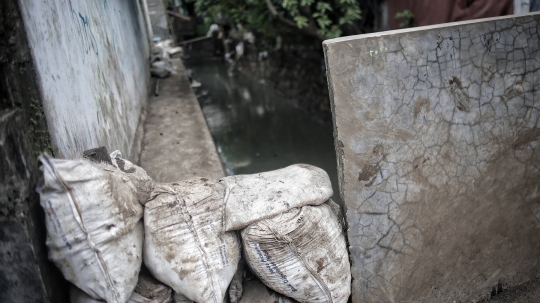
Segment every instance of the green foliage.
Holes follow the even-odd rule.
[[[269,36],[274,36],[291,26],[295,27],[303,33],[321,38],[333,38],[341,36],[345,26],[350,25],[355,21],[361,19],[361,10],[356,0],[328,0],[324,1],[310,0],[186,0],[194,3],[197,15],[203,17],[206,22],[224,24],[228,23],[233,25],[242,24],[246,30],[260,33]]]
[[[403,28],[412,27],[413,25],[414,16],[412,12],[409,10],[405,10],[401,12],[397,12],[395,16],[396,19],[400,19],[404,18],[404,21],[400,22],[399,24],[399,28]]]
[[[308,26],[309,19],[303,16],[302,16],[299,15],[294,17],[294,21],[295,21],[299,29],[300,28]]]

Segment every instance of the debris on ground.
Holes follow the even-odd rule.
[[[196,80],[192,80],[191,85],[192,88],[197,88],[201,86],[202,85],[201,82],[200,82]]]
[[[166,78],[172,74],[176,74],[176,71],[170,59],[170,56],[166,49],[166,48],[156,45],[154,45],[150,62],[151,66],[150,71],[152,76],[159,78]]]
[[[172,39],[168,39],[156,43],[155,46],[161,48],[170,56],[177,54],[183,55],[183,48],[179,46],[173,46],[173,41]]]

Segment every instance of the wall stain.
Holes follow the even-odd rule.
[[[372,164],[370,165],[366,164],[361,170],[359,174],[358,179],[360,181],[367,181],[366,185],[364,186],[368,187],[372,186],[376,178],[376,174],[378,173],[379,169],[378,165],[376,164]]]
[[[526,148],[524,147],[529,143],[537,140],[540,139],[540,129],[536,128],[530,128],[528,129],[523,129],[516,133],[515,135],[508,138],[507,141],[508,146],[514,150]]]
[[[418,115],[421,111],[424,106],[426,107],[426,114],[429,110],[430,112],[430,100],[427,98],[421,97],[420,96],[414,106],[413,111],[415,121]]]
[[[467,91],[463,87],[460,79],[454,76],[453,75],[450,81],[449,79],[449,83],[451,86],[450,90],[454,97],[454,101],[456,102],[456,106],[460,111],[465,112],[469,112],[470,109],[469,98]]]
[[[74,21],[76,22],[79,35],[82,39],[85,52],[87,55],[91,51],[97,55],[99,55],[99,53],[96,39],[89,22],[88,17],[84,17],[80,12],[78,13],[73,10],[72,9],[72,13],[75,19]],[[84,64],[84,57],[83,62]]]

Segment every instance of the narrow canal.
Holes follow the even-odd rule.
[[[304,163],[314,165],[326,170],[331,179],[334,190],[333,200],[340,203],[338,191],[336,157],[334,147],[331,123],[322,123],[314,120],[307,112],[295,106],[278,91],[266,84],[260,79],[255,79],[242,72],[228,73],[228,64],[220,61],[186,61],[186,67],[192,70],[192,78],[201,82],[202,86],[195,89],[197,95],[207,122],[228,175],[256,173],[281,168],[296,163]]]

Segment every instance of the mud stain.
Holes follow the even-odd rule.
[[[195,271],[194,269],[190,269],[190,270],[182,268],[179,272],[178,274],[180,279],[181,280],[182,280],[187,276]]]
[[[366,187],[370,187],[374,182],[376,178],[376,175],[379,170],[379,167],[375,164],[368,165],[366,164],[361,170],[360,174],[359,172],[358,180],[367,182],[369,182],[365,184]]]
[[[521,130],[515,134],[516,135],[510,137],[507,139],[507,143],[509,147],[515,150],[519,149],[523,149],[528,143],[538,140],[540,137],[540,129],[536,128],[532,128],[530,129],[525,129]]]
[[[170,264],[173,261],[176,255],[176,254],[173,250],[170,250],[166,253],[165,258]]]
[[[429,110],[430,112],[430,100],[426,98],[421,97],[420,96],[414,106],[413,111],[415,121],[418,115],[421,111],[424,106],[426,107],[426,114]]]
[[[517,81],[512,87],[505,92],[505,94],[501,97],[503,101],[507,101],[515,97],[521,96],[524,92],[522,81]]]
[[[427,289],[431,288],[446,294],[452,293],[457,301],[472,301],[473,295],[484,294],[489,296],[493,287],[498,287],[498,280],[508,277],[513,281],[524,280],[537,274],[538,266],[527,268],[522,265],[528,262],[536,262],[540,246],[532,243],[539,243],[538,223],[532,211],[540,204],[536,193],[540,179],[540,175],[532,163],[539,163],[540,155],[528,146],[531,142],[540,140],[540,128],[526,128],[518,131],[503,142],[504,148],[490,157],[481,168],[482,174],[465,183],[456,178],[449,178],[448,186],[434,187],[427,182],[434,176],[421,167],[429,163],[428,158],[420,157],[414,161],[415,171],[411,176],[426,177],[422,192],[413,203],[400,204],[400,211],[397,222],[405,222],[400,225],[400,233],[396,233],[389,247],[402,248],[402,239],[408,239],[414,249],[410,254],[401,254],[388,253],[394,263],[403,265],[399,270],[399,277],[393,273],[388,275],[395,277],[394,283],[403,289],[396,297],[399,302],[438,302],[442,300],[419,297]],[[479,277],[484,284],[473,293],[469,293],[472,285],[477,285]],[[422,251],[422,256],[416,255],[415,251]],[[449,271],[442,271],[441,268],[453,268]],[[451,184],[463,184],[457,188]]]
[[[320,258],[316,261],[317,267],[317,273],[321,273],[320,272],[324,267],[324,258]]]
[[[132,167],[126,170],[125,167],[125,162],[119,157],[117,157],[116,160],[119,168],[122,172],[129,173],[134,173],[136,171],[134,167]]]
[[[197,256],[193,255],[192,256],[186,257],[185,257],[181,259],[182,263],[194,263],[199,262],[199,258]]]
[[[459,78],[452,76],[451,80],[448,81],[451,86],[450,90],[453,95],[454,95],[455,99],[454,100],[458,109],[459,110],[463,112],[469,112],[470,108],[470,103],[468,94],[466,90],[463,86]]]

